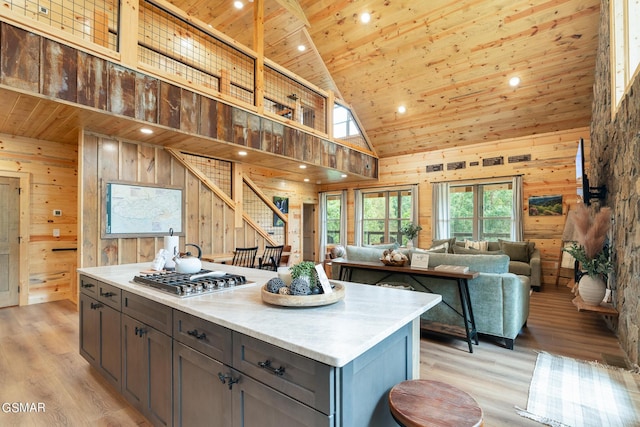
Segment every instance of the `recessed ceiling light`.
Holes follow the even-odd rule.
[[[513,87],[517,87],[520,84],[521,80],[519,77],[515,76],[509,79],[509,85]]]
[[[238,155],[242,156],[246,156],[247,154],[247,152],[245,151],[240,151],[239,150]]]
[[[369,13],[365,12],[361,14],[360,17],[361,22],[366,24],[370,22],[371,18],[371,16]]]
[[[304,182],[308,182],[311,180],[308,178],[304,178]]]
[[[141,133],[146,134],[148,135],[153,133],[153,130],[148,128],[141,128],[140,131]]]
[[[301,52],[302,52],[306,50],[306,46],[302,44],[298,45],[297,49]]]
[[[302,164],[298,166],[300,167],[298,168],[302,169],[306,169],[307,167],[306,165]]]
[[[242,9],[244,5],[242,1],[234,1],[234,3],[233,4],[236,9]]]
[[[398,108],[398,113],[403,114],[406,112],[406,107],[404,105],[400,105]]]
[[[342,179],[343,178],[346,178],[347,176],[347,174],[341,174]]]

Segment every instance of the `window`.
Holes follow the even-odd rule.
[[[333,114],[333,137],[337,139],[343,139],[360,135],[360,131],[350,111],[341,105],[335,104]]]
[[[634,77],[640,69],[640,0],[612,0],[610,4],[611,21],[610,40],[612,63],[612,89],[614,100],[614,113],[627,92]]]
[[[327,194],[326,197],[325,231],[326,244],[337,244],[342,243],[341,235],[342,223],[342,198],[341,194]]]
[[[486,240],[495,241],[499,239],[512,239],[512,217],[514,198],[512,181],[504,182],[456,185],[451,183],[449,190],[450,236],[455,237],[459,240]]]
[[[385,243],[398,243],[404,246],[407,242],[407,238],[401,234],[400,229],[404,225],[415,220],[414,209],[414,195],[415,191],[411,188],[392,190],[361,192],[361,223],[360,242],[365,245],[369,245]]]
[[[320,193],[320,253],[327,254],[327,248],[336,245],[346,245],[347,237],[347,215],[346,211],[347,207],[347,201],[346,190],[339,192],[334,192]]]

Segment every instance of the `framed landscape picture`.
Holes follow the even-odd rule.
[[[553,196],[531,196],[529,199],[529,216],[559,216],[563,213],[562,195],[555,195]]]

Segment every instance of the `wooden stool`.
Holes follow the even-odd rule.
[[[394,419],[401,425],[405,427],[422,427],[449,426],[454,427],[483,426],[483,411],[472,396],[467,393],[452,386],[438,381],[424,380],[407,380],[394,386],[389,393],[389,406]]]

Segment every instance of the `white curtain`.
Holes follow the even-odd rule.
[[[433,226],[432,231],[433,239],[442,239],[450,237],[449,199],[449,183],[444,182],[442,183],[436,183],[432,184],[432,200],[433,210],[432,208]]]
[[[363,211],[362,200],[362,191],[357,188],[354,192],[354,201],[355,199],[354,208],[354,215],[355,219],[354,223],[354,245],[358,246],[362,245],[362,215]]]
[[[511,230],[512,240],[517,241],[523,241],[523,212],[524,210],[522,176],[514,176],[512,184],[513,200],[512,225]]]
[[[418,188],[418,184],[414,184],[411,186],[412,204],[412,222],[416,224],[419,224],[419,202],[418,197],[419,193]]]

